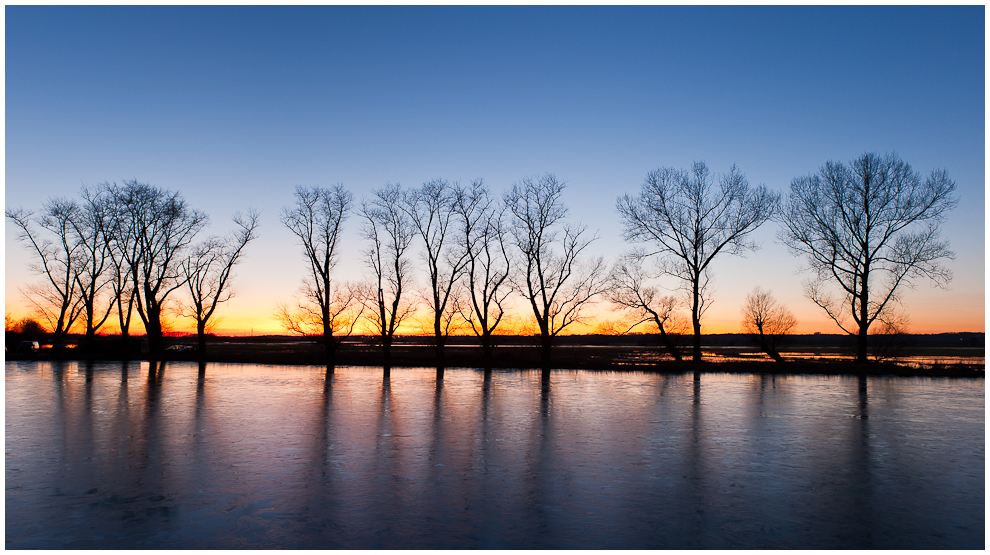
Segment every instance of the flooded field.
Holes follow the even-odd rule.
[[[322,367],[209,364],[202,373],[196,364],[6,362],[5,545],[7,549],[366,548],[786,548],[983,549],[985,529],[985,381],[981,379],[878,378],[720,374],[661,375],[635,372],[447,370],[440,384],[433,368],[399,368],[339,367],[328,381]]]

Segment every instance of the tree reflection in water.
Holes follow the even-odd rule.
[[[7,363],[6,382],[7,548],[978,548],[984,544],[984,381],[706,374],[663,375],[627,372],[450,370],[439,380],[434,368],[377,369],[168,363]],[[128,379],[143,370],[145,380]]]

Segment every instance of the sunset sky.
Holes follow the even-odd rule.
[[[958,206],[941,229],[956,255],[947,265],[955,275],[947,290],[922,281],[901,296],[914,333],[985,331],[985,7],[665,7],[70,7],[6,6],[6,207],[38,210],[48,197],[77,195],[81,186],[133,178],[182,193],[192,206],[211,214],[210,234],[227,232],[232,212],[255,207],[261,211],[260,235],[236,270],[233,299],[222,311],[218,333],[279,333],[272,314],[278,302],[291,302],[305,273],[302,251],[279,219],[280,209],[291,204],[294,187],[343,184],[358,200],[389,181],[411,187],[437,177],[466,184],[479,177],[497,194],[524,178],[550,172],[569,184],[564,197],[571,216],[599,234],[590,250],[609,259],[632,247],[623,242],[615,197],[638,191],[648,171],[664,166],[687,168],[698,159],[720,174],[735,163],[753,185],[763,184],[786,195],[791,179],[814,172],[828,160],[847,162],[866,152],[895,152],[922,174],[944,167],[957,186]],[[841,332],[803,293],[803,263],[777,241],[778,225],[770,222],[754,235],[763,247],[742,257],[723,256],[714,266],[714,301],[703,322],[707,333],[738,332],[744,296],[757,285],[768,289],[798,317],[797,333]],[[9,221],[5,227],[5,312],[19,318],[29,313],[19,289],[41,279],[26,269],[32,258]],[[338,270],[341,279],[356,280],[369,275],[360,258],[359,218],[351,214]],[[601,319],[617,319],[604,301],[595,308]],[[517,317],[532,318],[520,304]]]

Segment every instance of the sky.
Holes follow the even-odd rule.
[[[301,249],[279,219],[279,210],[292,204],[294,187],[342,184],[359,200],[387,182],[413,187],[438,177],[466,184],[480,177],[497,195],[526,177],[550,172],[568,184],[564,197],[570,216],[599,236],[589,250],[610,260],[633,246],[623,242],[615,197],[638,191],[647,173],[660,167],[688,168],[698,160],[719,174],[735,163],[753,186],[762,184],[785,195],[792,179],[812,173],[829,160],[848,162],[866,152],[895,152],[923,175],[942,167],[956,183],[959,204],[941,228],[956,257],[946,262],[955,277],[946,289],[921,281],[901,296],[913,333],[985,331],[985,13],[984,6],[926,7],[637,6],[633,7],[373,7],[147,7],[5,6],[5,207],[37,210],[48,198],[77,196],[80,187],[132,178],[182,193],[190,205],[211,214],[210,234],[231,231],[231,214],[253,207],[262,211],[259,236],[236,269],[233,299],[223,308],[217,333],[280,333],[274,306],[294,299],[306,269]],[[798,333],[841,332],[803,293],[806,263],[777,241],[779,226],[771,221],[752,235],[762,248],[743,257],[724,256],[714,264],[713,299],[704,321],[706,333],[738,332],[745,295],[758,285],[769,290],[799,318]],[[19,318],[29,313],[20,290],[40,279],[26,268],[31,259],[9,220],[5,226],[5,312]],[[354,214],[346,221],[338,276],[353,281],[369,274],[360,259],[359,218]],[[603,301],[594,308],[600,320],[617,318]]]

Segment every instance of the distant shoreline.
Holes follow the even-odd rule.
[[[985,376],[985,363],[966,362],[984,357],[984,333],[905,336],[897,348],[899,356],[928,357],[926,362],[909,364],[887,361],[860,364],[834,357],[849,352],[843,341],[849,336],[832,335],[794,336],[783,350],[786,362],[778,363],[768,360],[753,346],[748,344],[748,336],[732,334],[705,336],[706,356],[702,362],[674,361],[656,342],[654,336],[562,336],[554,347],[551,369],[651,372],[677,374],[695,371],[768,374],[879,375],[981,378]],[[325,365],[324,347],[314,338],[269,336],[265,337],[209,337],[205,362],[281,365]],[[20,338],[7,334],[7,360],[148,360],[147,343],[138,338],[132,339],[126,354],[120,347],[119,337],[101,337],[90,350],[81,345],[72,349],[45,349],[36,354],[15,353]],[[539,349],[535,347],[537,338],[525,336],[502,336],[490,366],[495,370],[540,369]],[[432,337],[408,337],[396,338],[390,367],[437,367]],[[358,366],[381,367],[385,363],[380,347],[369,337],[350,339],[341,346],[335,360],[336,366]],[[486,364],[473,337],[449,337],[443,368],[484,368]],[[168,351],[165,361],[199,361],[198,353],[192,350]],[[187,348],[197,344],[194,337],[168,338],[168,344]],[[801,357],[788,358],[788,353],[799,353]],[[78,341],[79,336],[71,336],[66,342]]]

